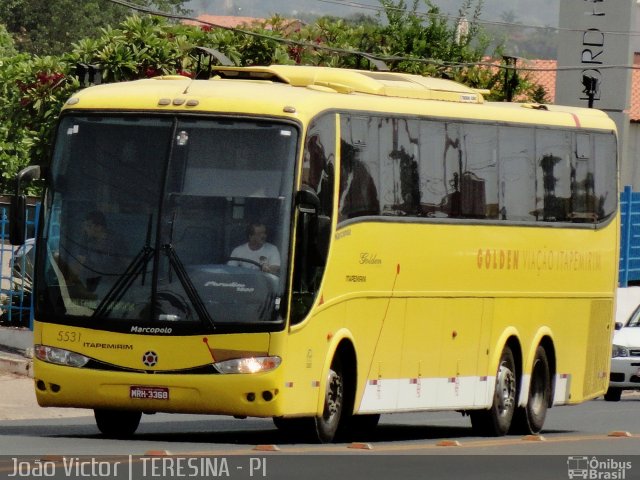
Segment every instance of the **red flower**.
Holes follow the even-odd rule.
[[[66,76],[62,73],[52,73],[50,74],[46,72],[38,72],[36,75],[37,83],[42,86],[51,86],[56,84],[60,82]]]
[[[288,47],[289,55],[296,63],[296,64],[300,64],[302,60],[302,58],[303,48],[299,46],[292,46]]]
[[[42,84],[49,83],[51,78],[46,72],[38,72],[36,76],[37,79],[40,84]]]

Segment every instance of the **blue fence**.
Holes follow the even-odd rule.
[[[35,253],[35,244],[34,240],[28,240],[23,246],[17,247],[12,246],[9,241],[9,229],[8,208],[0,208],[0,265],[1,269],[0,282],[0,326],[25,327],[33,328],[33,306],[32,287],[33,261]],[[39,204],[27,209],[27,217],[26,226],[27,236],[33,238],[35,234],[39,212]]]
[[[620,198],[621,218],[621,244],[619,274],[619,285],[626,288],[630,283],[640,281],[640,192],[634,192],[630,186],[625,186]]]

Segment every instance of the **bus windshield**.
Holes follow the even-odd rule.
[[[47,211],[39,255],[38,314],[40,320],[128,332],[164,332],[260,329],[273,329],[282,324],[281,300],[285,295],[291,209],[298,130],[293,124],[233,118],[121,116],[88,115],[63,117],[60,124],[46,199]]]

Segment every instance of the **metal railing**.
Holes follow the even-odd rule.
[[[11,246],[9,239],[9,213],[8,208],[0,208],[0,265],[1,269],[0,282],[0,325],[14,327],[33,327],[33,298],[32,294],[33,278],[33,260],[35,256],[35,241],[31,238],[22,246]],[[31,208],[27,209],[26,229],[28,236],[33,237],[36,231],[40,205],[38,204]]]

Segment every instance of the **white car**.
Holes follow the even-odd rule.
[[[606,401],[620,401],[622,390],[640,390],[640,305],[635,310],[624,323],[616,323],[616,330],[613,337],[611,368],[609,388],[604,397]]]

